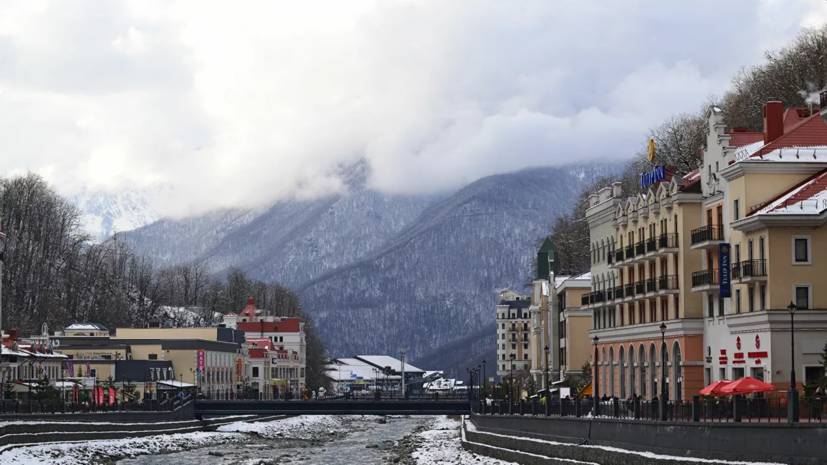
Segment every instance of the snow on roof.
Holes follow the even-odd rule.
[[[64,331],[69,330],[80,330],[91,331],[100,330],[104,331],[108,329],[102,325],[95,323],[74,323],[64,328]]]
[[[9,356],[13,356],[28,357],[31,355],[28,353],[13,350],[4,346],[0,345],[0,354]]]
[[[356,358],[365,362],[378,368],[391,367],[391,369],[397,372],[400,372],[402,368],[402,361],[391,356],[381,355],[357,355]],[[409,373],[417,372],[424,373],[424,370],[418,368],[406,362],[405,365],[405,372],[411,372]]]
[[[340,365],[332,364],[326,366],[325,370],[328,377],[338,382],[343,381],[372,380],[378,377],[382,379],[397,380],[402,377],[399,375],[394,375],[386,376],[380,372],[377,368],[366,364],[362,365]]]
[[[827,124],[820,114],[817,113],[804,119],[799,123],[789,128],[784,130],[784,134],[772,141],[764,145],[749,156],[753,158],[765,156],[779,149],[787,148],[792,149],[810,147],[824,147],[827,142]]]
[[[554,285],[555,288],[559,287],[561,284],[570,278],[570,276],[564,275],[562,276],[555,276]]]
[[[816,215],[821,213],[827,209],[827,168],[807,179],[803,182],[782,194],[774,200],[764,207],[750,214],[749,216],[762,215]]]
[[[155,382],[158,384],[175,387],[186,388],[190,387],[194,387],[194,384],[183,382],[176,380],[160,380]]]

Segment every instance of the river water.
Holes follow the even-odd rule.
[[[344,421],[343,427],[335,431],[326,431],[310,435],[306,438],[267,438],[252,433],[245,442],[227,443],[185,451],[154,455],[148,455],[117,461],[118,465],[160,465],[179,464],[183,465],[274,464],[288,463],[292,465],[309,464],[320,465],[337,464],[387,464],[400,456],[396,446],[400,440],[432,422],[432,417],[392,417],[380,419],[368,417]]]

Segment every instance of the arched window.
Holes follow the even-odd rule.
[[[651,343],[649,353],[649,361],[648,380],[651,392],[651,398],[658,396],[656,385],[657,372],[656,368],[656,352],[655,345]]]
[[[624,348],[622,345],[619,350],[620,389],[620,398],[625,400],[626,396],[626,370],[625,359]]]
[[[615,370],[614,368],[615,364],[613,347],[609,347],[609,386],[608,391],[610,396],[614,396],[615,392]]]
[[[682,373],[681,364],[682,358],[680,346],[676,340],[673,345],[672,368],[675,391],[674,399],[677,401],[683,401],[682,392]]]
[[[640,394],[642,398],[646,398],[647,392],[647,387],[648,379],[646,375],[646,367],[645,350],[642,344],[639,348],[639,358],[638,363],[639,367],[640,389]]]
[[[636,381],[636,376],[635,357],[634,350],[631,345],[628,350],[629,366],[629,377],[630,381],[629,386],[629,392],[631,396],[637,394]]]

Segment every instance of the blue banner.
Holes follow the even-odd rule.
[[[720,296],[723,298],[727,298],[731,297],[731,273],[730,275],[731,268],[730,247],[730,243],[722,243],[719,247],[719,276]]]

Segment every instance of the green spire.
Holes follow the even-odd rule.
[[[555,274],[559,274],[559,264],[557,258],[557,252],[549,236],[543,242],[537,254],[536,279],[549,279],[549,274],[552,270]]]

